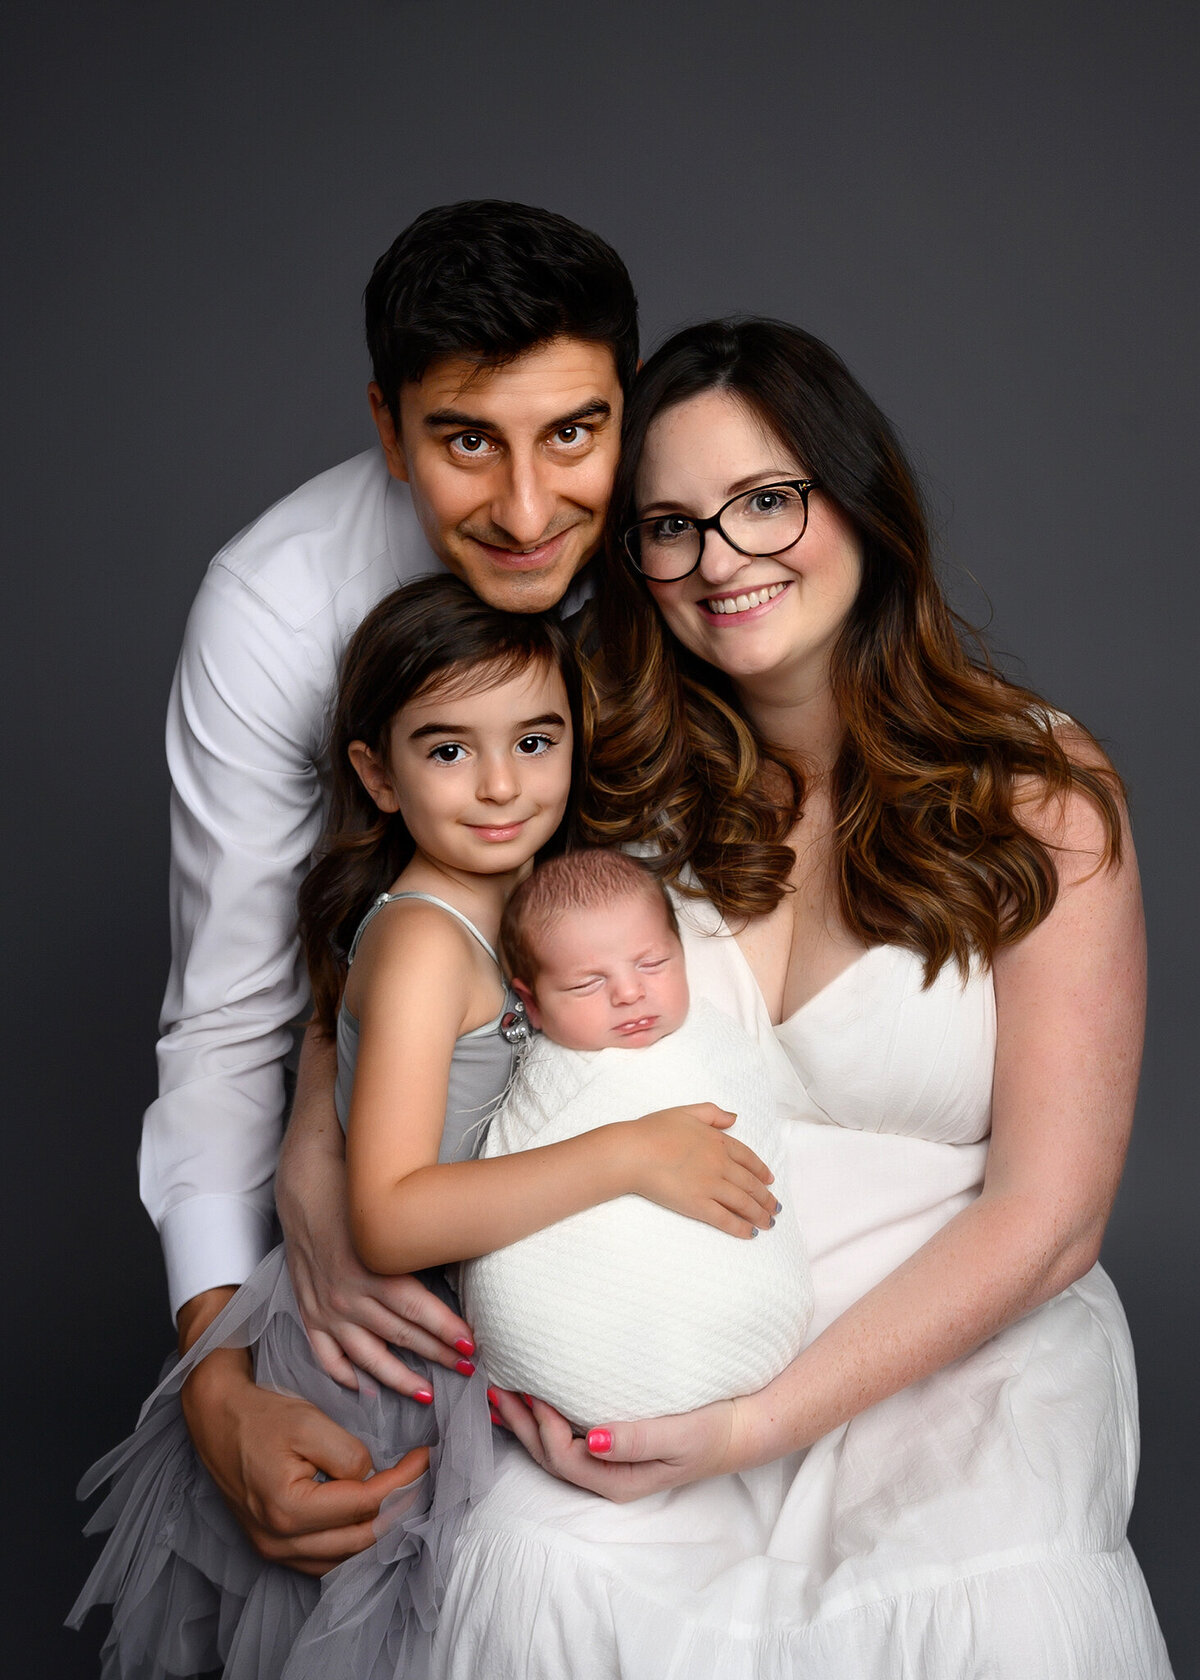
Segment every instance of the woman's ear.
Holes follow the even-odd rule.
[[[396,813],[400,807],[390,773],[376,754],[363,741],[357,740],[350,743],[347,750],[351,764],[369,795],[380,810],[389,815]]]
[[[512,988],[523,1004],[528,1018],[535,1030],[541,1030],[542,1024],[541,1012],[538,1008],[534,992],[531,986],[522,980],[514,978],[510,981]]]

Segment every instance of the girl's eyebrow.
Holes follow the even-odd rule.
[[[435,735],[451,735],[458,736],[469,735],[475,732],[474,726],[462,724],[431,722],[420,726],[411,733],[409,739],[414,742]],[[539,727],[554,726],[565,727],[565,719],[558,712],[550,712],[518,723],[515,727],[518,732],[524,733]]]

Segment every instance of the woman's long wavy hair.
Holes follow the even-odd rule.
[[[893,428],[832,350],[798,328],[761,318],[709,322],[677,333],[647,361],[629,401],[597,608],[597,677],[607,700],[590,759],[582,830],[595,843],[655,842],[660,872],[689,891],[689,881],[736,921],[766,913],[780,901],[795,857],[788,840],[804,804],[804,768],[761,736],[740,709],[730,679],[689,652],[668,633],[644,583],[623,557],[620,535],[638,515],[634,483],[650,426],[663,412],[705,391],[728,390],[762,421],[853,527],[862,550],[862,585],[831,655],[831,682],[845,733],[831,782],[837,890],[845,925],[866,944],[901,943],[925,958],[927,984],[951,957],[965,970],[973,954],[990,961],[998,947],[1021,937],[1047,916],[1058,890],[1054,852],[1021,823],[1018,796],[1034,784],[1052,798],[1078,788],[1093,802],[1104,824],[1107,863],[1120,856],[1119,780],[1068,755],[1054,735],[1055,716],[1038,696],[999,677],[979,645],[973,657],[937,583],[920,495]]]
[[[560,670],[567,690],[574,731],[572,791],[566,816],[551,846],[566,844],[577,797],[586,736],[579,668],[573,648],[554,615],[516,615],[485,604],[460,580],[442,573],[410,583],[383,599],[361,623],[344,654],[328,744],[330,804],[318,855],[299,891],[299,927],[313,995],[315,1023],[328,1035],[333,1032],[346,972],[346,955],[357,927],[374,899],[388,888],[412,857],[413,843],[401,816],[381,813],[355,773],[347,752],[352,741],[362,741],[378,755],[386,758],[392,722],[401,708],[419,696],[444,689],[468,694],[503,683],[533,662]]]

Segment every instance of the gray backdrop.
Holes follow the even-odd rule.
[[[210,553],[274,498],[370,441],[358,297],[375,255],[424,206],[494,194],[549,205],[605,233],[626,256],[643,300],[647,344],[684,321],[736,308],[791,317],[832,341],[901,426],[929,485],[954,596],[1031,683],[1105,737],[1130,784],[1153,939],[1152,1019],[1139,1129],[1105,1254],[1132,1321],[1141,1370],[1144,1458],[1133,1534],[1182,1677],[1198,1672],[1195,1380],[1194,883],[1184,864],[1195,823],[1194,556],[1197,358],[1195,321],[1197,9],[1192,5],[755,0],[576,0],[566,5],[417,0],[80,4],[5,7],[2,104],[9,136],[4,301],[7,442],[6,819],[10,1155],[2,1230],[10,1248],[6,1531],[28,1566],[5,1652],[13,1673],[93,1674],[98,1628],[76,1637],[56,1628],[92,1555],[70,1494],[79,1471],[128,1428],[170,1339],[156,1240],[136,1200],[133,1160],[141,1110],[153,1091],[155,1018],[167,961],[164,700],[186,610]]]

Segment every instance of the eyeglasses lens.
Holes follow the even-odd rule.
[[[747,555],[765,556],[782,552],[800,539],[806,526],[806,506],[801,493],[783,485],[753,489],[728,504],[720,514],[719,529],[733,546]],[[647,576],[660,582],[682,577],[693,569],[700,553],[701,533],[693,522],[682,515],[670,514],[636,524],[627,535],[627,546],[636,565]]]

